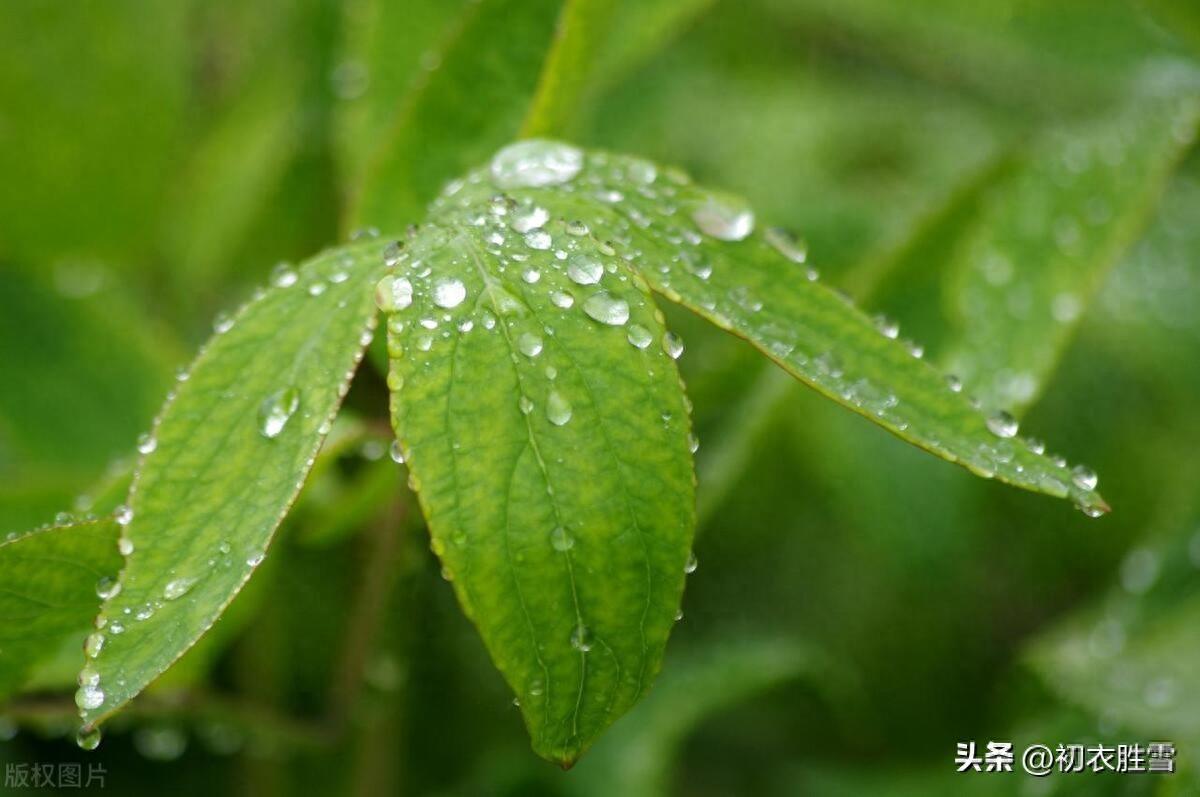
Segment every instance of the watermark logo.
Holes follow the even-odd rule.
[[[9,763],[5,765],[5,775],[4,784],[7,789],[71,789],[104,788],[107,773],[102,764],[92,763],[85,765],[79,762],[61,762],[59,763]]]
[[[957,742],[954,762],[958,772],[1013,772],[1018,762],[1021,770],[1030,775],[1042,778],[1054,772],[1065,773],[1099,772],[1160,774],[1169,774],[1175,771],[1176,750],[1172,742],[1157,742],[1109,745],[1058,744],[1053,746],[1037,743],[1026,746],[1018,758],[1011,741],[989,741],[982,750],[973,742]]]

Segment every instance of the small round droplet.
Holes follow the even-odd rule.
[[[743,240],[750,235],[754,228],[755,218],[753,212],[745,202],[739,198],[727,195],[713,193],[709,195],[703,203],[693,210],[692,219],[703,233],[719,240],[734,242]]]
[[[281,288],[286,288],[295,284],[298,280],[298,276],[296,272],[290,264],[286,262],[280,262],[274,268],[271,273],[271,284],[276,287]]]
[[[591,318],[601,323],[613,326],[621,326],[629,320],[629,306],[627,302],[607,292],[602,291],[587,298],[583,304],[583,310]]]
[[[258,414],[258,425],[260,433],[265,438],[272,439],[278,436],[299,407],[300,399],[300,392],[294,387],[287,387],[268,396],[260,406]]]
[[[400,444],[399,440],[393,440],[389,447],[389,455],[393,462],[398,464],[402,464],[405,462],[405,458],[403,450]]]
[[[568,531],[563,526],[557,526],[551,533],[551,544],[554,550],[561,552],[565,552],[570,550],[574,547],[575,541]]]
[[[573,631],[570,640],[571,646],[576,650],[582,653],[587,653],[592,649],[594,642],[593,635],[586,625],[579,623]]]
[[[520,411],[526,415],[530,414],[534,408],[534,405],[532,401],[529,397],[522,395],[519,399],[518,404]]]
[[[652,343],[653,339],[652,333],[646,328],[638,324],[632,324],[628,326],[627,339],[631,345],[639,349],[645,349]]]
[[[106,640],[104,633],[94,632],[86,638],[84,647],[85,655],[89,658],[95,658],[100,654]]]
[[[568,309],[574,305],[574,298],[571,294],[558,290],[550,292],[550,299],[553,304],[561,309]]]
[[[81,727],[76,734],[75,740],[78,747],[83,750],[88,751],[92,751],[98,748],[101,742],[102,734],[99,727],[95,727],[88,729]]]
[[[994,414],[987,419],[987,426],[990,431],[998,437],[1007,439],[1014,437],[1017,433],[1019,428],[1017,420],[1007,412],[1001,411]]]
[[[698,560],[694,552],[690,552],[683,571],[687,574],[694,573],[698,566]]]
[[[874,320],[877,330],[885,337],[891,339],[896,339],[899,334],[899,323],[882,314],[875,316]]]
[[[151,433],[145,433],[138,437],[137,446],[137,450],[142,454],[149,454],[156,450],[157,444],[156,438]]]
[[[543,350],[543,342],[541,337],[531,332],[523,332],[517,339],[517,345],[520,351],[529,358],[537,357]]]
[[[265,557],[264,553],[259,552],[250,556],[246,559],[246,564],[251,567],[257,567],[264,561]]]
[[[549,421],[556,426],[563,426],[569,422],[572,416],[572,408],[568,400],[556,390],[551,390],[547,398],[546,414]]]
[[[662,343],[664,351],[673,359],[679,359],[684,350],[684,344],[681,338],[671,331],[666,331],[663,336]]]
[[[539,139],[531,139],[512,144],[499,151],[493,158],[490,167],[493,182],[500,188],[536,187],[560,184],[569,181],[577,175],[583,166],[583,153],[579,149],[563,143]]]
[[[440,307],[448,309],[456,307],[463,302],[466,297],[466,289],[463,283],[457,279],[442,279],[435,284],[433,294],[433,302]]]
[[[102,600],[107,600],[114,597],[120,593],[121,587],[119,580],[114,577],[105,575],[100,577],[96,584],[96,594]]]
[[[127,537],[120,537],[117,546],[120,554],[124,556],[130,556],[135,550],[132,540]]]
[[[1072,469],[1072,480],[1076,486],[1081,489],[1090,491],[1095,489],[1098,483],[1098,477],[1096,473],[1088,467],[1082,465],[1078,465]]]
[[[128,505],[122,504],[115,508],[113,517],[116,523],[122,526],[128,526],[131,522],[134,516],[133,510]]]

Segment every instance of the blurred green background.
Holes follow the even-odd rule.
[[[73,746],[75,649],[40,668],[22,694],[0,705],[0,763],[81,761],[105,766],[109,794],[174,794],[657,795],[1176,795],[1200,793],[1200,209],[1200,155],[1187,156],[1105,280],[1023,428],[1097,471],[1113,514],[1091,521],[1064,503],[991,484],[928,456],[772,372],[750,349],[680,311],[667,314],[689,345],[681,364],[695,408],[702,517],[694,574],[658,686],[570,773],[535,758],[506,688],[440,575],[401,469],[387,458],[386,387],[370,362],[356,380],[343,418],[265,567],[204,641],[115,722],[93,754]],[[136,441],[219,312],[238,306],[279,260],[297,260],[349,235],[348,209],[408,94],[434,71],[467,3],[450,0],[78,0],[8,0],[0,19],[0,534],[52,520],[59,511],[102,511],[119,502]],[[1192,0],[689,0],[622,0],[597,73],[567,132],[576,142],[638,153],[687,168],[697,180],[746,194],[764,221],[798,231],[822,277],[899,322],[936,363],[962,334],[953,294],[961,239],[1034,139],[1106,118],[1130,100],[1147,69],[1200,69],[1200,13]],[[1176,743],[1176,775],[955,774],[956,742]],[[436,145],[473,149],[477,130],[445,128]],[[484,46],[505,47],[503,29]]]

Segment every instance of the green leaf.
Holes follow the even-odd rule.
[[[398,229],[420,220],[424,207],[445,183],[487,157],[495,149],[517,135],[529,101],[537,89],[545,53],[554,33],[561,0],[482,0],[467,7],[438,56],[440,64],[407,94],[389,135],[383,137],[351,214],[352,226]]]
[[[537,90],[532,99],[521,132],[524,137],[563,135],[588,88],[595,62],[616,14],[618,3],[608,0],[567,0],[563,7],[555,37],[542,70]]]
[[[947,368],[959,375],[987,407],[1020,412],[1037,398],[1057,364],[1080,319],[1114,263],[1141,232],[1173,169],[1195,139],[1200,106],[1193,95],[1175,91],[1165,96],[1150,96],[1131,103],[1114,116],[1086,126],[1054,130],[1034,145],[1018,171],[995,192],[949,268],[959,325],[958,345],[946,356]]]
[[[841,295],[819,283],[796,244],[781,230],[755,231],[754,213],[741,199],[695,187],[675,170],[660,170],[645,161],[600,154],[590,157],[588,171],[563,188],[531,191],[527,194],[566,218],[618,217],[622,256],[630,259],[656,291],[745,340],[802,382],[914,444],[978,474],[1048,495],[1070,497],[1091,514],[1107,509],[1095,491],[1073,483],[1071,470],[1014,438],[1015,424],[1005,417],[985,417],[937,371],[919,358],[915,344],[901,345],[887,325],[872,321]]]
[[[660,344],[666,330],[644,282],[621,260],[602,253],[602,241],[617,234],[618,216],[589,213],[593,234],[570,235],[559,221],[543,230],[544,211],[493,196],[497,189],[477,174],[441,200],[401,261],[400,272],[380,283],[381,306],[388,310],[393,420],[438,553],[468,616],[476,623],[499,669],[517,694],[536,752],[567,767],[650,687],[679,607],[694,523],[694,497],[687,408],[675,364]],[[565,261],[544,245],[552,230]],[[554,211],[574,216],[575,208],[563,204]]]
[[[342,183],[349,187],[359,185],[369,160],[393,125],[403,99],[429,69],[425,60],[437,54],[437,47],[446,36],[453,22],[461,16],[466,0],[409,0],[402,4],[380,0],[349,0],[344,3],[343,40],[334,74],[334,87],[340,101],[335,118],[337,155],[343,176]]]
[[[20,688],[30,672],[72,639],[80,648],[91,629],[99,599],[97,590],[107,588],[104,579],[114,581],[122,563],[116,545],[119,527],[111,518],[77,524],[46,527],[0,543],[0,630],[0,699]]]
[[[826,656],[794,642],[762,639],[725,640],[680,659],[673,659],[654,691],[620,726],[621,732],[605,738],[573,776],[569,785],[573,794],[599,796],[618,794],[628,797],[647,797],[671,793],[671,775],[680,746],[701,721],[756,694],[806,674],[824,673],[831,670]]]
[[[344,394],[376,320],[369,289],[382,271],[378,242],[372,241],[325,252],[297,270],[277,271],[272,284],[219,329],[167,403],[155,427],[153,445],[146,444],[125,510],[117,518],[127,521],[121,544],[128,552],[119,594],[105,602],[101,612],[108,620],[102,652],[91,664],[99,674],[99,693],[84,701],[82,715],[87,725],[95,725],[132,698],[180,656],[215,622],[263,557],[272,534],[296,496]]]
[[[1081,477],[1015,439],[1008,419],[986,419],[940,375],[838,295],[815,280],[794,245],[779,233],[753,234],[753,214],[737,199],[695,187],[680,173],[635,158],[582,151],[566,144],[530,139],[499,151],[488,167],[449,185],[406,250],[396,245],[386,257],[400,268],[377,287],[379,305],[388,312],[393,420],[440,557],[467,613],[477,624],[497,665],[518,695],[537,752],[567,765],[643,692],[656,669],[679,597],[694,518],[685,402],[672,361],[682,350],[646,294],[647,285],[751,342],[795,377],[922,448],[1021,487],[1073,499],[1092,515],[1106,505]],[[579,646],[581,627],[595,640]]]
[[[1162,736],[1191,745],[1200,745],[1200,638],[1195,631],[1200,618],[1200,584],[1195,575],[1200,563],[1200,513],[1190,490],[1187,509],[1158,519],[1154,526],[1171,530],[1142,542],[1130,550],[1119,567],[1117,583],[1095,604],[1075,613],[1033,642],[1025,659],[1063,697],[1097,715],[1149,735]]]

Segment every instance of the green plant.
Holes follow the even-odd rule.
[[[693,558],[698,503],[692,407],[676,364],[684,346],[659,307],[674,304],[742,340],[792,378],[911,444],[984,477],[1073,502],[1091,518],[1108,511],[1092,471],[1048,453],[1043,443],[1018,436],[1018,418],[1041,394],[1108,271],[1141,234],[1164,187],[1194,142],[1200,117],[1191,70],[1149,68],[1120,93],[1111,112],[1045,126],[1006,156],[987,159],[972,187],[914,230],[904,246],[840,281],[871,305],[910,286],[931,258],[943,263],[952,321],[937,365],[889,317],[865,312],[820,278],[799,238],[765,223],[740,196],[697,185],[677,166],[566,143],[579,107],[705,3],[540,2],[495,1],[468,6],[443,40],[440,69],[414,79],[399,107],[370,108],[339,130],[354,194],[348,215],[362,232],[296,267],[284,263],[238,312],[216,318],[212,337],[176,382],[152,429],[139,440],[137,466],[110,479],[98,518],[57,522],[0,542],[0,575],[12,593],[0,595],[0,696],[15,693],[82,639],[86,651],[77,694],[82,747],[98,744],[99,727],[204,640],[268,556],[272,538],[325,453],[380,439],[363,421],[337,416],[364,357],[387,375],[395,463],[404,464],[443,573],[517,699],[536,753],[567,768],[646,694],[660,669]],[[831,671],[823,655],[800,645],[754,642],[681,664],[682,675],[631,728],[631,739],[667,756],[691,720],[727,700],[802,673]],[[737,383],[744,423],[733,424],[702,468],[701,515],[728,492],[757,438],[755,425],[795,396],[773,371]],[[211,199],[208,227],[174,224],[169,240],[189,258],[189,280],[222,260],[224,237],[241,222],[243,191],[205,192],[206,169],[197,167],[189,191]],[[317,524],[331,537],[369,518],[396,490],[381,469],[361,481],[362,516],[348,497]],[[1073,667],[1070,633],[1035,648],[1034,659],[1053,682]],[[244,177],[270,171],[280,129],[235,115],[261,147]],[[630,780],[661,785],[664,771],[656,760]],[[434,4],[427,10],[431,29],[458,13]],[[386,40],[392,21],[383,10],[369,34]],[[689,689],[710,690],[711,698],[679,710]],[[285,77],[271,76],[262,91],[294,91]],[[30,601],[56,607],[17,623]],[[385,62],[391,51],[377,42],[366,49]],[[28,563],[50,559],[62,566],[34,570]],[[92,318],[77,325],[83,348]]]

